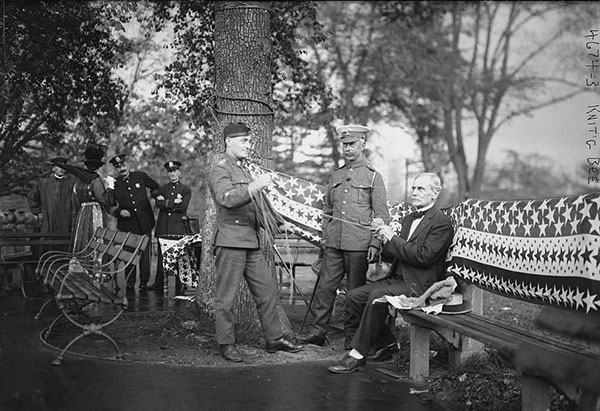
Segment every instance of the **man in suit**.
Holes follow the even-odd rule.
[[[215,311],[216,327],[216,338],[222,356],[227,360],[233,362],[242,362],[243,358],[235,345],[235,333],[234,324],[235,318],[234,305],[242,276],[243,276],[254,299],[266,341],[266,350],[271,353],[278,351],[297,352],[304,348],[285,337],[277,306],[279,298],[276,285],[266,264],[259,242],[259,223],[255,206],[251,199],[271,183],[271,176],[265,173],[253,180],[245,163],[250,153],[251,131],[244,123],[231,123],[224,128],[223,133],[226,149],[216,161],[209,174],[209,188],[217,206],[217,217],[216,228],[213,240],[216,274]]]
[[[382,226],[376,229],[376,235],[384,242],[383,255],[392,256],[394,260],[388,276],[383,279],[349,291],[346,298],[345,332],[354,335],[351,344],[352,350],[337,364],[328,369],[334,373],[349,373],[365,368],[366,358],[374,342],[382,340],[382,335],[386,330],[391,337],[391,331],[384,326],[388,311],[388,304],[372,302],[385,295],[405,295],[409,297],[416,297],[424,293],[432,284],[443,279],[445,270],[445,258],[453,237],[453,229],[451,221],[435,204],[442,189],[439,177],[432,173],[422,173],[413,180],[411,202],[417,208],[417,212],[410,214],[404,219],[399,237],[389,226]]]
[[[155,193],[155,205],[159,210],[158,218],[155,229],[155,235],[158,240],[161,236],[176,235],[182,235],[186,234],[184,221],[191,197],[191,189],[180,182],[181,170],[182,163],[178,161],[167,161],[164,166],[168,173],[169,183],[162,185]],[[147,288],[150,290],[163,290],[164,276],[162,251],[159,241],[158,246],[157,268],[154,283]],[[181,281],[176,275],[176,287],[175,292],[177,296],[183,292]]]
[[[115,207],[111,212],[117,219],[117,230],[129,232],[140,235],[146,235],[150,236],[155,223],[154,214],[148,196],[147,189],[154,191],[159,188],[159,184],[142,171],[130,171],[124,154],[120,154],[108,160],[119,174],[114,183],[114,187],[108,187],[114,199],[111,203]],[[140,270],[139,277],[139,289],[146,292],[150,271],[150,247],[148,246],[141,255],[139,263]],[[135,266],[128,268],[125,274],[127,283],[127,291],[133,291],[135,286],[137,271]]]
[[[388,224],[389,218],[386,190],[382,176],[364,157],[366,138],[369,128],[361,125],[345,125],[338,128],[346,164],[330,173],[323,209],[324,216],[322,226],[324,243],[323,260],[314,298],[315,317],[310,332],[299,338],[304,342],[320,346],[324,345],[335,301],[337,290],[345,275],[348,291],[366,284],[366,276],[370,263],[375,262],[379,255],[380,240],[374,237],[371,230],[373,221],[378,219],[380,224]],[[346,339],[346,344],[350,344],[350,339]]]

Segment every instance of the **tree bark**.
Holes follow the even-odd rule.
[[[270,17],[268,3],[256,2],[222,2],[215,5],[215,101],[213,108],[217,122],[213,139],[213,146],[216,152],[223,152],[225,147],[221,132],[227,124],[234,122],[244,122],[252,131],[253,148],[250,160],[266,167],[272,168],[271,151],[274,120],[271,79],[271,40]],[[215,274],[212,247],[206,245],[203,249],[201,273],[198,290],[198,303],[204,311],[214,315],[214,294]],[[238,329],[238,334],[250,324],[258,324],[254,301],[244,281],[242,282],[236,305],[237,323],[245,326]],[[205,202],[205,223],[203,227],[203,243],[211,245],[216,223],[216,206],[207,188]],[[291,332],[289,320],[279,305],[284,331]],[[272,252],[264,249],[267,262],[272,263]],[[212,164],[214,152],[209,161],[209,168]]]

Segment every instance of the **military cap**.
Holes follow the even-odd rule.
[[[168,171],[178,170],[181,168],[182,164],[181,162],[177,161],[169,161],[165,163],[164,166],[167,170]]]
[[[343,143],[351,143],[356,141],[362,138],[366,139],[366,136],[369,131],[371,131],[370,128],[360,125],[344,125],[337,128],[336,130],[340,137],[340,141]]]
[[[241,123],[230,123],[224,128],[223,133],[224,138],[230,137],[234,137],[247,136],[250,134],[250,129],[245,124]]]
[[[57,157],[47,161],[47,163],[52,165],[54,166],[58,164],[65,164],[67,163],[67,159],[63,157]]]
[[[126,155],[122,154],[118,154],[110,159],[109,162],[110,163],[115,167],[118,167],[123,164],[126,160]]]

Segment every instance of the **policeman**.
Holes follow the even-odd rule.
[[[154,193],[155,197],[155,205],[159,210],[158,218],[155,229],[155,236],[158,240],[161,236],[176,235],[182,235],[186,233],[184,216],[185,218],[191,197],[191,189],[180,182],[181,171],[182,163],[174,160],[165,163],[164,166],[168,173],[169,183],[163,185]],[[153,284],[147,288],[150,290],[163,290],[164,282],[163,259],[159,241],[158,246],[158,256],[156,276]],[[182,293],[182,286],[178,275],[176,278],[176,295]]]
[[[283,329],[277,308],[278,300],[277,288],[264,259],[259,243],[259,225],[252,197],[271,183],[271,176],[264,174],[253,180],[245,164],[250,152],[250,130],[244,123],[231,123],[224,128],[223,135],[225,140],[226,150],[211,169],[209,177],[209,188],[217,206],[217,225],[213,241],[216,271],[215,313],[216,321],[216,338],[222,355],[227,361],[238,362],[244,361],[235,344],[234,314],[234,305],[240,282],[243,275],[256,304],[257,310],[265,338],[268,352],[284,351],[293,352],[300,351],[303,347],[284,336]]]
[[[380,241],[372,235],[372,228],[375,221],[381,224],[388,224],[390,218],[387,203],[386,189],[381,174],[372,167],[364,157],[366,138],[369,128],[361,125],[345,125],[337,128],[343,148],[346,164],[330,174],[323,209],[324,216],[322,226],[324,249],[323,260],[314,300],[315,317],[310,333],[300,337],[302,341],[320,346],[324,345],[335,300],[337,289],[346,274],[348,291],[365,284],[369,263],[375,262],[378,257]],[[348,348],[353,336],[346,334],[346,344]]]
[[[150,236],[155,223],[153,211],[148,198],[147,189],[154,190],[159,189],[159,184],[142,171],[130,171],[124,154],[120,154],[108,160],[119,174],[114,183],[114,187],[108,187],[108,191],[113,191],[114,200],[112,205],[116,206],[112,213],[117,219],[117,230],[129,232],[140,235],[146,235]],[[148,245],[142,254],[139,262],[140,272],[139,290],[143,291],[147,290],[147,283],[150,273],[150,249]],[[127,282],[127,291],[133,291],[136,281],[137,271],[135,266],[129,266],[125,274]]]

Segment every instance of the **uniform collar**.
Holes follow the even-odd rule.
[[[359,167],[362,166],[366,165],[369,163],[363,158],[362,158],[350,163],[349,162],[344,165],[344,167],[353,168]]]

